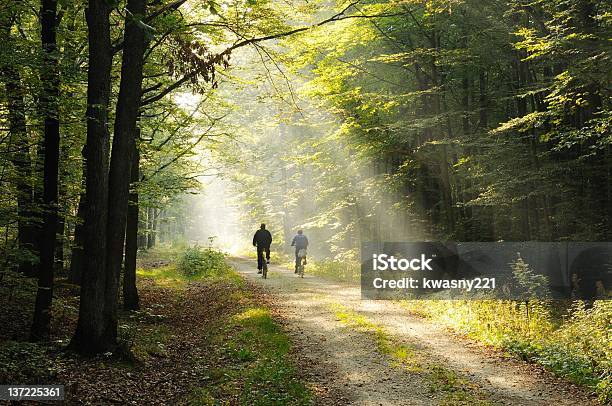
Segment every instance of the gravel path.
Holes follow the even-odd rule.
[[[424,375],[396,366],[392,358],[380,354],[372,337],[349,328],[339,320],[333,308],[338,305],[364,316],[370,321],[381,326],[392,335],[396,341],[414,348],[421,359],[426,359],[429,365],[439,365],[458,374],[469,382],[471,390],[484,395],[491,404],[512,405],[598,405],[595,401],[577,387],[557,378],[538,367],[510,358],[504,357],[499,353],[454,335],[434,324],[410,315],[398,305],[389,301],[361,300],[359,288],[307,275],[304,279],[297,278],[293,272],[278,266],[271,266],[268,279],[264,280],[257,274],[252,260],[233,258],[231,263],[243,276],[265,287],[271,306],[295,343],[297,364],[302,366],[305,379],[313,384],[318,404],[327,405],[355,404],[362,405],[427,405],[444,403],[444,394],[429,391],[430,384]]]

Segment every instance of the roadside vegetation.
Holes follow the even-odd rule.
[[[427,300],[415,299],[401,301],[401,305],[412,314],[423,317],[450,328],[454,331],[510,354],[528,362],[534,362],[573,382],[587,387],[596,394],[603,403],[612,401],[612,315],[612,301],[598,300],[591,304],[581,301],[568,302],[540,301],[535,300],[521,302],[505,300]],[[336,261],[314,261],[309,264],[308,273],[336,281],[358,284],[359,280],[359,264],[349,264]]]
[[[493,300],[456,301],[446,300],[406,300],[401,303],[411,313],[430,319],[478,341],[506,351],[526,361],[538,363],[559,375],[579,384],[584,385],[596,393],[603,404],[612,401],[612,313],[612,302],[603,300],[596,302],[588,308],[584,302],[575,302],[564,312],[565,305],[557,303],[536,301],[530,302],[499,301]]]
[[[360,265],[355,261],[346,261],[344,262],[328,260],[323,260],[321,261],[313,261],[309,262],[307,270],[308,273],[313,275],[322,277],[336,281],[339,281],[349,283],[360,283]]]

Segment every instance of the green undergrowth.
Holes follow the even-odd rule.
[[[135,319],[129,320],[124,319],[119,326],[119,338],[127,350],[120,357],[119,361],[129,368],[134,366],[149,359],[165,357],[168,354],[166,349],[171,340],[175,339],[170,328],[166,325],[162,324],[164,318],[160,315],[145,315],[150,312],[146,310],[136,315]]]
[[[65,327],[71,325],[78,315],[78,300],[73,295],[76,286],[70,284],[63,278],[57,278],[55,282],[51,318],[51,328],[52,334],[51,341],[29,342],[29,334],[32,318],[31,312],[34,306],[37,290],[37,281],[33,278],[28,278],[16,272],[7,269],[0,271],[0,325],[2,329],[0,333],[0,384],[44,384],[53,382],[61,366],[56,358],[57,353],[68,343],[72,332]]]
[[[541,301],[523,302],[492,300],[468,301],[454,301],[410,300],[402,302],[402,306],[413,313],[449,327],[456,331],[489,345],[502,349],[523,360],[540,364],[557,374],[591,389],[605,403],[612,401],[612,301],[597,301],[589,308],[582,302],[575,302],[571,305]]]
[[[165,252],[165,259],[172,255],[172,261],[163,261],[164,256],[153,253],[155,260],[151,262],[150,257],[142,262],[156,265],[137,269],[139,277],[151,279],[157,287],[170,289],[179,297],[183,297],[191,282],[215,287],[214,309],[209,309],[206,330],[201,332],[201,339],[207,355],[196,369],[202,371],[201,385],[192,387],[186,401],[189,405],[210,405],[231,404],[254,405],[302,405],[311,404],[311,392],[298,378],[297,371],[290,359],[291,342],[243,279],[227,264],[222,253],[212,248],[186,247],[180,252]],[[153,308],[143,312],[134,313],[139,319],[150,322],[149,326],[136,332],[126,326],[126,335],[134,340],[133,352],[139,357],[153,356],[163,357],[169,340],[174,339],[171,331],[155,323],[156,317],[161,317]]]
[[[186,277],[178,272],[175,264],[170,264],[154,268],[145,268],[139,267],[137,270],[137,278],[148,278],[153,280],[155,284],[161,287],[179,289],[184,287],[189,282],[189,278]]]
[[[312,261],[308,263],[307,273],[317,276],[336,281],[344,282],[352,284],[358,284],[360,281],[360,268],[357,262],[350,261],[340,262],[342,261],[324,260],[319,261]]]
[[[197,405],[210,405],[221,404],[226,401],[232,404],[237,403],[245,405],[306,405],[311,403],[311,394],[308,388],[298,379],[295,367],[290,361],[291,344],[287,336],[272,318],[268,310],[248,300],[250,302],[231,317],[212,338],[213,345],[216,349],[216,356],[226,362],[211,371],[211,385],[195,389],[190,404]]]
[[[485,398],[485,394],[480,391],[476,385],[453,371],[429,360],[414,347],[401,342],[381,325],[354,311],[340,304],[334,304],[330,307],[338,320],[349,328],[369,336],[375,343],[379,353],[388,357],[394,366],[404,368],[407,372],[420,375],[427,381],[430,393],[441,396],[440,405],[487,405],[491,404]]]
[[[160,259],[159,262],[152,262],[155,266],[142,266],[137,269],[137,276],[154,280],[157,285],[164,287],[178,289],[182,288],[190,282],[201,280],[227,279],[239,283],[243,281],[231,268],[226,262],[224,254],[217,250],[210,248],[204,248],[195,246],[186,248],[181,252],[170,249],[165,252],[166,258],[171,258],[171,261],[166,262]],[[159,252],[145,255],[151,255],[155,258],[158,258]],[[151,257],[147,257],[147,263],[151,263]],[[159,258],[165,258],[160,255]]]
[[[213,277],[227,277],[230,273],[230,267],[226,264],[224,254],[217,250],[210,248],[202,248],[198,246],[194,246],[186,249],[179,257],[177,263],[177,270],[184,276],[188,278],[193,278],[204,277],[208,278]]]
[[[57,367],[48,354],[48,348],[38,343],[21,342],[11,340],[0,342],[0,384],[24,384],[47,383],[55,377],[57,371]]]
[[[166,244],[159,244],[151,248],[138,251],[138,260],[140,264],[146,267],[151,266],[155,266],[159,263],[164,263],[175,262],[190,246],[185,242],[180,241]]]
[[[256,295],[244,281],[225,261],[223,255],[213,250],[195,247],[187,249],[177,257],[177,263],[154,269],[140,270],[141,275],[151,277],[157,285],[173,287],[179,296],[188,283],[195,281],[208,284],[215,284],[223,289],[216,297],[215,307],[218,311],[212,312],[212,319],[208,321],[208,327],[203,334],[208,355],[201,366],[206,372],[202,386],[192,388],[187,402],[192,405],[240,404],[245,405],[305,405],[311,403],[311,392],[298,378],[297,371],[290,359],[291,341],[274,320],[266,307],[262,306]],[[161,331],[159,340],[150,340],[154,350],[156,343],[163,341],[168,332]]]

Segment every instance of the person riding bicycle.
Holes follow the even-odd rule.
[[[303,230],[298,230],[292,241],[291,246],[295,246],[295,270],[294,274],[298,272],[298,268],[300,264],[302,257],[306,265],[306,250],[309,243],[307,237],[303,234]]]
[[[272,236],[270,232],[266,229],[266,225],[262,223],[259,230],[256,231],[253,238],[253,246],[257,246],[257,265],[258,273],[262,273],[263,266],[264,260],[264,252],[267,265],[270,263],[270,248],[272,241]]]

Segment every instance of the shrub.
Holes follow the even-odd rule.
[[[193,247],[187,248],[180,257],[178,263],[177,268],[180,273],[187,277],[197,277],[201,276],[205,277],[214,276],[220,276],[227,273],[229,271],[229,267],[225,262],[225,258],[223,253],[212,248],[202,248],[197,245]]]

